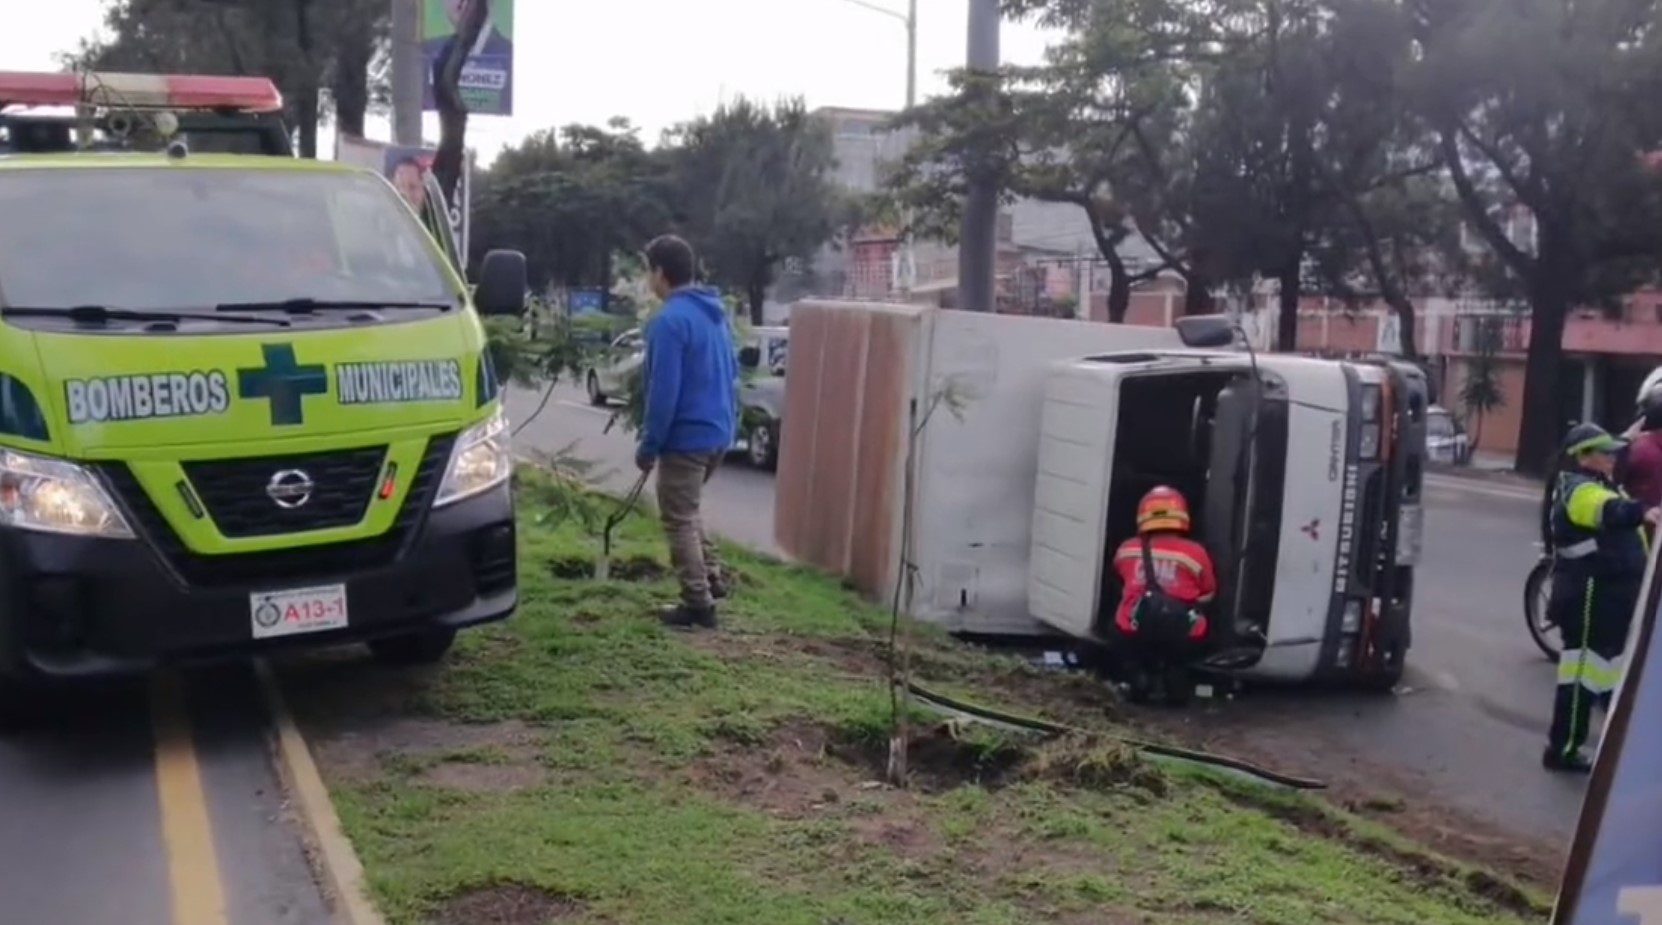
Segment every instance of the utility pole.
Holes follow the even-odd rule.
[[[891,8],[864,0],[845,0],[852,4],[900,21],[905,27],[907,44],[906,57],[905,109],[910,110],[916,105],[917,70],[918,0],[908,0],[907,11],[904,15]],[[898,287],[903,294],[908,294],[915,283],[916,272],[913,240],[910,228],[912,217],[908,209],[901,219],[906,226],[900,246],[899,258]]]
[[[427,78],[421,38],[422,28],[423,0],[392,0],[391,81],[394,143],[403,146],[420,146],[423,142],[423,100]]]
[[[996,310],[995,291],[998,189],[985,178],[972,177],[965,203],[960,233],[958,285],[958,307],[965,310],[990,312]],[[969,70],[989,76],[999,68],[1000,13],[998,0],[969,0],[966,65]]]

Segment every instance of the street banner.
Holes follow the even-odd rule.
[[[394,186],[419,215],[426,206],[428,194],[427,181],[436,153],[436,148],[394,145],[340,134],[337,139],[335,160],[378,172]],[[467,259],[469,242],[471,202],[471,165],[463,171],[456,203],[448,209],[449,221],[463,260]]]
[[[435,112],[434,75],[447,49],[456,42],[458,25],[473,4],[484,3],[487,7],[486,21],[463,66],[459,90],[470,114],[512,116],[513,28],[514,0],[422,0],[423,49],[426,73],[423,108]]]
[[[1604,729],[1552,919],[1552,925],[1662,925],[1662,652],[1662,633],[1657,632],[1660,591],[1656,579],[1657,561],[1653,554],[1628,640],[1628,663]]]

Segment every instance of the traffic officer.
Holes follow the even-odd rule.
[[[1587,772],[1592,765],[1581,750],[1589,732],[1590,712],[1594,701],[1607,703],[1620,680],[1622,655],[1647,562],[1648,546],[1642,526],[1656,524],[1662,513],[1628,497],[1612,478],[1618,453],[1625,444],[1595,423],[1582,423],[1571,428],[1562,446],[1566,464],[1553,485],[1550,526],[1555,561],[1549,609],[1562,635],[1553,717],[1542,765],[1552,771]]]

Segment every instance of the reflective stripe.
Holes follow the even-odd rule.
[[[1622,658],[1606,659],[1589,649],[1567,649],[1562,652],[1558,663],[1557,680],[1559,685],[1568,684],[1577,685],[1594,694],[1601,694],[1614,691],[1621,680]]]
[[[1596,553],[1599,548],[1598,541],[1594,539],[1587,539],[1555,550],[1556,555],[1562,559],[1578,559]]]

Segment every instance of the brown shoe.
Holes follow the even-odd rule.
[[[660,613],[659,620],[667,627],[677,629],[692,629],[696,628],[715,629],[718,625],[717,616],[714,607],[698,608],[683,603],[664,608]]]

